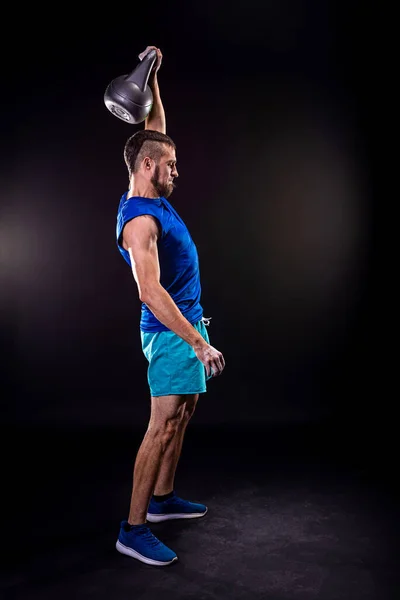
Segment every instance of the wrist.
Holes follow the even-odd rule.
[[[155,86],[158,86],[157,72],[156,71],[152,71],[149,76],[148,81],[148,82],[151,87]]]
[[[196,351],[201,349],[208,345],[204,338],[200,336],[198,339],[197,338],[193,344],[192,343],[192,348]]]

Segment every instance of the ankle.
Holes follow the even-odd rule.
[[[146,516],[142,516],[136,518],[132,517],[128,517],[127,522],[129,525],[130,526],[139,527],[147,524],[146,520]]]
[[[148,527],[147,522],[132,522],[128,521],[127,524],[126,529],[134,530],[137,529],[144,527]]]
[[[171,498],[174,496],[174,490],[172,490],[172,491],[166,494],[159,495],[153,494],[153,500],[157,502],[162,502]]]

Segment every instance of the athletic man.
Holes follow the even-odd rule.
[[[157,58],[148,82],[153,92],[153,106],[145,122],[144,130],[138,131],[127,140],[124,150],[124,157],[129,175],[129,189],[121,197],[118,209],[116,234],[119,251],[132,270],[142,305],[140,328],[142,348],[148,362],[148,381],[151,397],[151,414],[147,430],[136,457],[129,515],[127,520],[122,521],[116,546],[118,551],[148,564],[159,566],[168,565],[177,560],[177,555],[153,535],[147,523],[173,519],[204,517],[207,511],[206,505],[185,500],[175,494],[175,473],[187,424],[193,414],[200,394],[206,392],[206,380],[222,373],[225,363],[222,353],[210,345],[206,328],[210,318],[205,318],[200,302],[201,292],[198,254],[196,247],[185,224],[168,200],[174,188],[174,180],[178,177],[176,147],[172,139],[166,135],[166,119],[156,76],[162,61],[161,51],[150,45],[138,58],[142,59],[153,47],[157,52]]]

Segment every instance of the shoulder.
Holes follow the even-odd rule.
[[[117,235],[118,239],[122,239],[122,233],[125,241],[129,237],[131,242],[135,238],[161,238],[164,233],[165,220],[161,203],[154,200],[137,196],[129,197],[127,192],[121,199],[118,212],[117,223]]]
[[[135,231],[134,232],[152,235],[157,234],[158,237],[159,232],[160,224],[158,219],[152,214],[147,213],[143,213],[131,218],[125,227],[125,230]]]
[[[124,226],[122,234],[122,245],[126,250],[130,247],[137,245],[146,247],[150,244],[156,244],[162,234],[162,227],[160,221],[153,214],[140,214],[129,219]]]

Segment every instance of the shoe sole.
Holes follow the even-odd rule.
[[[136,559],[144,563],[155,566],[167,566],[178,560],[178,557],[176,556],[171,560],[166,562],[154,560],[146,557],[131,548],[123,545],[118,539],[116,543],[116,548],[118,552]]]
[[[208,508],[205,512],[201,513],[192,513],[188,514],[182,513],[176,513],[156,515],[156,514],[147,513],[147,521],[154,523],[164,521],[176,519],[190,519],[203,517],[208,511]]]

